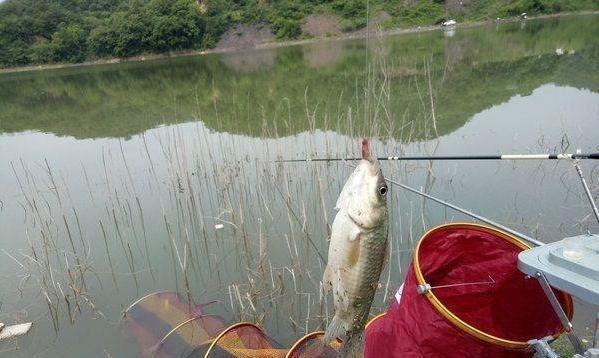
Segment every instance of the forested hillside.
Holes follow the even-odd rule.
[[[304,36],[301,26],[308,15],[321,13],[335,15],[344,31],[351,31],[366,26],[367,0],[137,0],[6,0],[0,4],[0,67],[7,67],[49,63],[69,62],[73,63],[103,58],[136,56],[141,54],[213,48],[223,33],[237,24],[263,24],[270,27],[278,40],[294,39]],[[438,23],[448,18],[454,18],[459,21],[489,19],[514,16],[526,11],[531,15],[568,11],[591,10],[599,9],[599,2],[592,0],[516,0],[510,1],[470,0],[426,0],[422,1],[400,0],[370,0],[370,14],[385,13],[384,27],[408,27]]]

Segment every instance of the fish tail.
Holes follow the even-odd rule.
[[[339,351],[339,356],[345,358],[363,358],[364,354],[364,335],[362,331],[358,334],[354,335],[349,335],[348,338],[341,348],[340,353]]]
[[[343,321],[336,313],[333,318],[327,327],[324,338],[324,341],[327,343],[336,338],[345,336],[345,329]]]

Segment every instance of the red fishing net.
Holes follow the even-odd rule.
[[[449,224],[429,231],[421,240],[404,284],[400,303],[393,302],[386,315],[372,323],[367,331],[365,357],[457,357],[473,356],[486,357],[532,357],[526,341],[559,334],[562,328],[559,320],[536,279],[527,277],[517,270],[517,254],[525,248],[522,243],[507,234],[482,226],[471,224]],[[570,316],[572,312],[571,299],[568,295],[555,291],[564,309]],[[424,283],[431,285],[433,289],[425,294],[418,294],[417,286]]]

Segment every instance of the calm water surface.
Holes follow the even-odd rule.
[[[357,155],[359,136],[371,136],[376,154],[473,154],[599,151],[599,16],[581,16],[418,34],[364,40],[330,41],[270,50],[5,75],[0,76],[0,322],[34,321],[34,328],[27,337],[0,345],[10,355],[26,357],[137,356],[140,349],[119,324],[120,312],[135,299],[152,291],[171,290],[187,293],[198,302],[219,299],[223,303],[214,309],[228,319],[260,322],[271,336],[286,345],[306,332],[324,327],[333,303],[319,290],[323,267],[319,254],[326,255],[328,234],[334,213],[333,204],[351,168],[344,163],[273,165],[272,159]],[[383,163],[384,174],[491,218],[546,242],[589,231],[599,232],[571,164],[551,162]],[[391,194],[391,255],[372,314],[383,310],[402,280],[414,246],[423,231],[436,225],[468,218],[393,187]],[[582,165],[595,197],[599,192],[599,166],[589,161]],[[580,333],[590,325],[592,308],[578,304],[575,322]]]

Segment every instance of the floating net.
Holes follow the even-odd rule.
[[[336,358],[338,355],[338,351],[341,346],[341,341],[337,340],[333,341],[326,345],[323,340],[325,333],[324,331],[316,331],[318,332],[313,332],[303,337],[295,343],[288,353],[287,358],[306,358],[310,357],[329,358]]]
[[[271,339],[257,326],[251,323],[243,322],[232,325],[221,332],[213,341],[206,351],[197,351],[207,357],[223,358],[228,357],[251,358],[257,357],[270,358],[284,358],[288,350],[282,348],[278,343]]]
[[[124,312],[123,323],[126,330],[130,332],[141,348],[143,356],[160,357],[187,357],[199,347],[210,345],[214,337],[220,333],[226,326],[224,319],[217,315],[205,314],[204,309],[209,304],[204,304],[195,306],[186,302],[181,296],[173,292],[158,292],[145,296],[134,303]]]
[[[432,229],[423,236],[414,252],[414,258],[399,296],[399,302],[393,301],[386,315],[380,317],[367,328],[365,357],[395,357],[399,356],[448,357],[480,356],[489,357],[529,357],[533,355],[527,341],[561,334],[562,326],[537,280],[526,276],[517,269],[517,254],[528,247],[522,241],[504,232],[476,224],[448,224]],[[554,290],[565,312],[572,317],[572,298],[564,293]],[[418,285],[429,285],[430,289],[421,294],[417,292]]]
[[[125,328],[136,340],[142,351],[142,356],[151,357],[199,357],[222,358],[230,357],[247,358],[292,358],[336,357],[340,342],[335,340],[326,346],[322,340],[324,332],[313,332],[301,338],[290,348],[284,348],[277,342],[269,337],[256,325],[246,322],[227,325],[221,316],[206,313],[209,303],[196,306],[188,303],[179,295],[173,292],[158,292],[145,296],[134,303],[124,312],[123,323]]]

